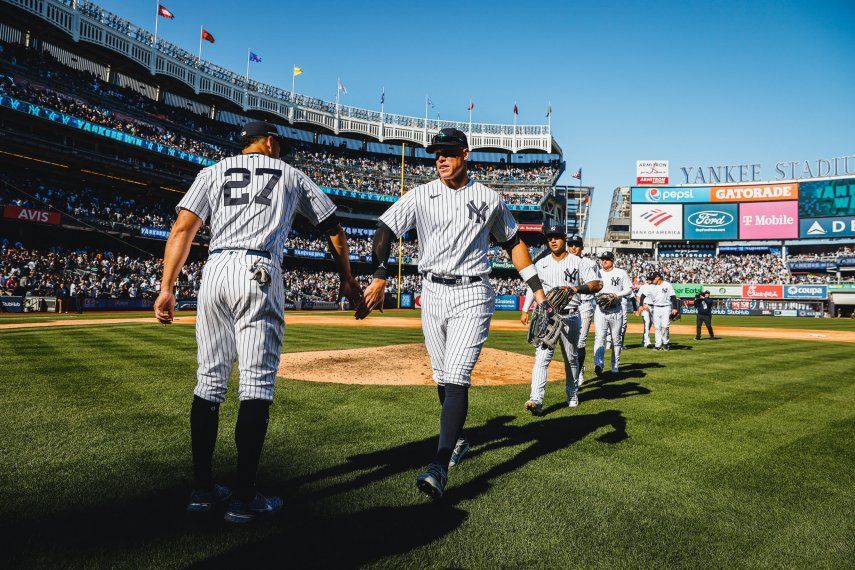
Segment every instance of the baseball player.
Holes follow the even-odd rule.
[[[447,468],[460,462],[470,446],[461,436],[467,413],[470,376],[487,336],[495,302],[495,294],[488,277],[490,270],[487,254],[491,235],[509,254],[512,262],[533,291],[539,303],[546,303],[543,288],[526,246],[517,235],[518,227],[506,204],[495,191],[469,178],[467,171],[468,142],[465,134],[457,129],[446,128],[437,133],[426,151],[435,154],[439,179],[416,187],[405,194],[380,217],[373,239],[372,259],[375,277],[365,292],[365,305],[356,311],[357,319],[364,318],[373,309],[382,307],[387,275],[386,261],[389,255],[392,235],[401,236],[416,227],[419,240],[419,270],[423,276],[422,295],[422,326],[441,405],[439,442],[436,454],[426,471],[417,477],[417,488],[434,499],[442,497],[447,481]]]
[[[605,352],[604,343],[607,333],[612,342],[612,362],[611,373],[619,373],[620,358],[626,326],[626,301],[632,294],[632,284],[627,272],[623,269],[614,267],[614,253],[605,251],[600,257],[602,268],[601,273],[603,285],[601,292],[617,296],[621,299],[615,306],[605,309],[595,304],[595,351],[594,355],[595,371],[597,375],[603,373]]]
[[[584,263],[583,260],[567,251],[565,227],[558,225],[546,225],[543,232],[547,239],[548,250],[536,259],[534,263],[546,294],[555,287],[569,287],[575,291],[579,290],[597,292],[602,286],[598,269],[595,265]],[[569,407],[578,407],[578,377],[577,346],[580,329],[579,303],[570,302],[562,315],[563,325],[560,337],[560,345],[564,357],[565,373],[565,388]],[[554,355],[554,349],[538,347],[535,352],[535,362],[532,372],[530,399],[525,403],[525,409],[536,416],[541,415],[548,375],[548,368]],[[521,323],[525,325],[529,323],[529,311],[535,299],[533,290],[528,288],[522,309]]]
[[[660,272],[654,272],[649,275],[649,284],[640,289],[640,301],[642,309],[646,308],[651,311],[655,334],[655,349],[668,351],[670,338],[669,334],[670,318],[677,315],[679,303],[672,285],[667,281],[663,280]]]
[[[580,317],[580,331],[577,346],[577,350],[579,366],[578,385],[581,386],[584,381],[584,366],[585,362],[587,338],[589,334],[594,312],[594,293],[589,293],[583,294],[581,293],[574,296],[573,302],[578,304],[578,309]],[[591,266],[598,272],[599,268],[595,260],[586,257],[582,257],[583,243],[582,237],[578,235],[572,235],[568,241],[568,249],[570,253],[582,259],[583,265]]]
[[[643,335],[642,344],[644,348],[650,348],[653,346],[650,340],[651,315],[650,312],[649,307],[642,305],[640,298],[648,284],[643,282],[639,286],[639,287],[635,297],[637,308],[635,312],[636,316],[641,317],[643,324]]]
[[[266,432],[282,345],[284,290],[281,266],[284,243],[297,210],[326,235],[341,279],[341,294],[356,304],[361,302],[361,289],[350,273],[347,240],[335,213],[336,207],[304,173],[279,160],[282,144],[274,125],[260,121],[247,123],[239,133],[244,152],[200,171],[190,189],[176,207],[178,215],[166,244],[160,293],[154,305],[155,316],[164,324],[172,323],[175,301],[173,286],[188,254],[194,236],[205,220],[210,219],[211,232],[210,247],[199,294],[196,333],[198,348],[198,373],[190,415],[194,484],[187,511],[207,513],[231,498],[224,519],[234,523],[247,523],[280,511],[283,502],[277,497],[266,497],[255,490],[255,478]],[[240,404],[235,431],[237,451],[237,474],[235,491],[214,482],[212,471],[212,458],[217,438],[219,407],[225,399],[228,379],[237,356],[240,375],[239,394]]]

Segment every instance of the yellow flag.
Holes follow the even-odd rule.
[[[303,73],[302,67],[294,66],[293,72],[293,76],[295,76],[295,77]]]

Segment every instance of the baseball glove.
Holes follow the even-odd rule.
[[[527,341],[536,347],[554,349],[561,331],[562,321],[560,314],[573,297],[573,292],[565,288],[555,287],[546,294],[547,301],[537,305],[533,312],[529,324]]]
[[[595,301],[598,306],[603,310],[611,309],[617,307],[620,303],[620,298],[612,293],[596,293],[595,296]]]

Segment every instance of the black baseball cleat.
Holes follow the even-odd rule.
[[[594,368],[595,374],[595,375],[599,376],[600,375],[603,373],[603,367],[599,365],[595,365],[595,370]]]
[[[701,337],[695,337],[695,340],[699,341],[702,340]]]
[[[231,498],[232,493],[229,487],[223,485],[215,484],[212,489],[204,490],[193,490],[189,501],[186,508],[187,513],[208,513],[216,508],[225,504]]]
[[[670,346],[669,344],[665,344],[663,347],[664,352],[665,351],[669,351],[670,350]]]
[[[450,459],[449,464],[449,468],[454,466],[460,463],[465,456],[470,450],[470,444],[464,437],[460,437],[457,441]]]
[[[419,490],[435,500],[442,498],[447,480],[447,471],[440,465],[436,463],[431,463],[427,468],[427,470],[418,476],[416,483]]]
[[[255,522],[261,519],[269,517],[277,513],[281,510],[283,503],[282,499],[278,497],[265,497],[260,493],[256,493],[254,499],[250,501],[235,499],[231,501],[224,516],[224,520],[231,523],[240,524],[245,524]]]

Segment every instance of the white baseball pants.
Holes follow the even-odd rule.
[[[598,305],[594,313],[595,332],[594,355],[594,361],[597,366],[604,367],[605,350],[604,345],[607,333],[612,340],[612,369],[620,366],[620,356],[623,345],[623,337],[626,325],[626,313],[620,308],[616,310],[608,312],[602,311]]]
[[[650,344],[650,336],[651,316],[649,311],[642,311],[640,312],[643,323],[643,339],[642,343],[644,347]]]
[[[579,336],[576,347],[581,348],[586,348],[587,339],[593,319],[594,309],[595,304],[591,301],[585,301],[579,306],[580,328]]]
[[[243,250],[227,250],[211,255],[205,265],[198,301],[196,329],[198,368],[195,395],[213,402],[223,402],[226,395],[228,380],[237,356],[240,376],[239,400],[257,399],[272,400],[276,375],[280,361],[284,324],[283,308],[284,302],[283,282],[279,263]],[[252,279],[248,268],[256,262],[265,267],[271,276],[271,282],[263,287]]]
[[[438,384],[470,385],[471,373],[489,333],[489,325],[495,306],[495,294],[488,279],[465,285],[449,285],[434,283],[425,277],[422,286],[422,328],[433,371],[433,379]]]
[[[578,313],[563,317],[563,323],[559,341],[564,358],[565,372],[565,388],[568,399],[577,391],[578,370],[577,345],[580,328],[580,318]],[[554,349],[549,349],[538,347],[535,352],[535,361],[532,374],[530,400],[539,404],[543,403],[548,376],[548,368],[554,356]]]
[[[670,340],[669,332],[671,306],[652,306],[652,317],[654,326],[655,340],[655,346],[658,347],[669,344]]]

